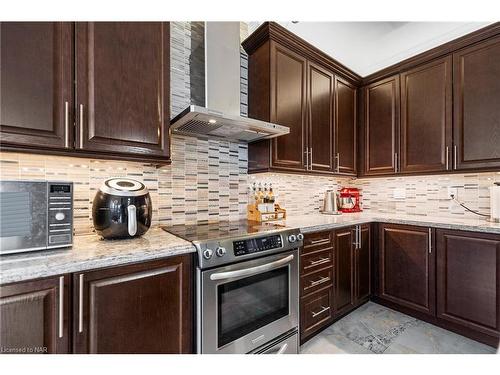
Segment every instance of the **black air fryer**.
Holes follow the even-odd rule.
[[[140,236],[147,232],[151,224],[152,210],[152,205],[150,195],[145,185],[138,181],[127,178],[112,178],[107,180],[102,184],[93,201],[92,213],[94,226],[97,233],[106,239],[128,238]]]

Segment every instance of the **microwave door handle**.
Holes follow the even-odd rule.
[[[293,254],[284,258],[262,265],[254,267],[248,268],[232,271],[216,273],[210,275],[210,280],[222,280],[229,279],[237,277],[249,276],[268,271],[278,268],[284,265],[290,263],[294,258]]]
[[[130,236],[135,236],[135,235],[137,231],[137,226],[136,209],[135,205],[129,205],[128,207],[127,205],[128,221],[128,232]]]

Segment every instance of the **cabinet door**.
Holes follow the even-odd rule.
[[[3,353],[67,353],[69,349],[68,329],[69,321],[69,277],[64,276],[50,278],[1,286],[0,291],[0,347]]]
[[[380,297],[396,304],[434,316],[435,308],[435,253],[432,248],[432,235],[428,228],[399,225],[381,224],[379,238],[379,277]]]
[[[398,138],[399,136],[399,103],[400,99],[399,88],[399,76],[394,76],[372,84],[366,87],[364,95],[365,99],[365,147],[364,154],[365,174],[369,175],[384,174],[391,174],[397,172],[397,161],[399,146]]]
[[[170,68],[169,53],[169,24],[158,22],[94,22],[76,24],[76,43],[77,109],[78,113],[77,130],[77,148],[89,151],[93,151],[167,158],[169,154],[168,128],[170,120],[169,107],[170,86],[169,81]]]
[[[74,274],[74,336],[74,353],[192,353],[192,283],[191,256],[187,255],[151,262]]]
[[[37,148],[68,148],[72,147],[72,76],[73,27],[71,23],[51,22],[1,22],[0,27],[0,83],[0,139],[3,145]]]
[[[277,137],[272,140],[272,167],[290,170],[304,170],[306,165],[306,115],[306,60],[299,55],[273,42],[271,46],[271,122],[290,127],[290,131],[288,135]]]
[[[311,170],[318,171],[333,171],[333,101],[334,77],[331,73],[319,66],[311,63],[308,63],[308,132],[309,162]]]
[[[499,103],[500,93],[500,35],[489,40],[458,51],[453,55],[454,77],[454,139],[456,150],[456,169],[493,168],[500,168],[500,107]]]
[[[450,157],[452,138],[452,74],[451,70],[452,64],[451,56],[434,61],[401,74],[401,172],[424,172],[445,171],[451,168]]]
[[[356,174],[357,152],[357,148],[356,129],[357,125],[356,108],[356,98],[357,94],[355,86],[339,77],[335,76],[335,129],[334,133],[335,139],[335,151],[336,164],[334,167],[337,173]]]
[[[437,248],[437,317],[480,332],[499,337],[500,333],[500,236],[487,234],[442,230],[436,230]]]
[[[356,301],[360,301],[369,297],[371,293],[371,246],[370,225],[360,225],[360,234],[359,243],[355,252],[355,269]]]
[[[336,231],[334,234],[335,238],[334,252],[335,264],[334,269],[336,277],[335,284],[335,314],[340,315],[353,308],[355,295],[354,284],[354,249],[353,244],[355,236],[354,235],[354,229],[350,228]]]

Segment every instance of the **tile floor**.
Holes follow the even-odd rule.
[[[496,353],[496,349],[398,312],[372,302],[369,302],[335,323],[301,346],[301,354],[333,354],[337,353],[354,354],[407,354],[411,353],[428,354],[487,354]]]

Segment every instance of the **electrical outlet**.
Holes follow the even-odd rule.
[[[452,195],[456,200],[458,197],[458,189],[459,188],[450,186],[449,188],[448,186],[448,198],[451,199],[452,199]]]

